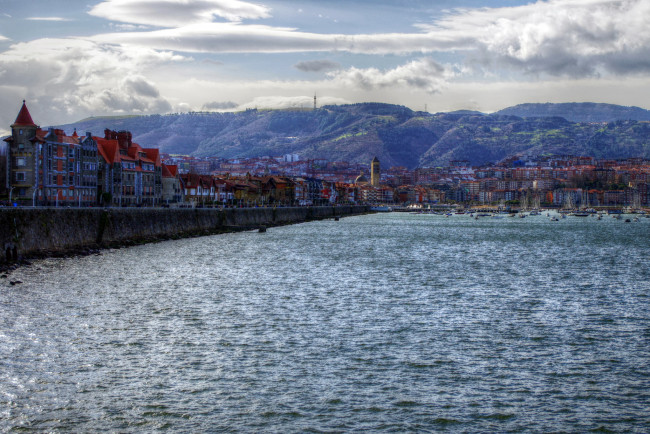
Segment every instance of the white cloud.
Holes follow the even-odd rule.
[[[10,39],[2,35],[0,35],[0,41],[6,41]]]
[[[27,20],[36,21],[50,21],[59,22],[72,21],[71,19],[60,17],[29,17],[25,19]]]
[[[339,63],[331,61],[326,59],[320,60],[301,61],[294,65],[295,68],[304,72],[316,72],[329,71],[337,69],[341,67]]]
[[[239,106],[237,103],[230,101],[214,101],[212,102],[208,102],[203,104],[202,109],[204,111],[216,111],[231,110],[236,108]]]
[[[531,73],[547,73],[553,75],[583,76],[596,75],[602,72],[629,73],[650,71],[650,3],[646,0],[549,0],[516,7],[472,10],[457,12],[423,29],[463,43],[463,48],[474,52],[471,57],[487,66],[508,66]]]
[[[160,97],[159,92],[152,83],[140,76],[127,76],[119,82],[115,88],[105,88],[100,92],[89,95],[88,99],[85,103],[91,106],[99,107],[112,113],[165,113],[171,111],[171,107],[170,103]]]
[[[109,27],[110,27],[118,31],[131,31],[148,29],[151,27],[143,25],[125,24],[121,24],[109,23]]]
[[[389,87],[401,87],[421,89],[431,93],[437,93],[447,85],[448,80],[456,74],[450,66],[443,66],[428,58],[421,58],[387,71],[383,71],[376,68],[360,69],[354,67],[344,71],[333,72],[328,74],[332,79],[347,87],[360,88],[364,90],[370,90]]]
[[[650,71],[650,0],[542,0],[522,6],[465,10],[457,10],[428,26],[420,25],[421,33],[369,34],[324,34],[303,32],[293,28],[208,22],[208,18],[184,20],[191,24],[155,31],[97,35],[95,40],[111,43],[136,44],[151,48],[184,52],[233,53],[335,52],[340,51],[369,54],[392,54],[448,52],[460,52],[467,56],[468,62],[479,64],[489,69],[509,68],[527,73],[574,76],[578,77],[605,73],[624,74]],[[148,3],[141,0],[134,4]]]
[[[313,107],[313,96],[264,96],[255,98],[251,101],[239,106],[240,110],[253,108],[262,109],[278,109],[301,108],[309,108]],[[350,102],[344,98],[330,97],[325,96],[318,99],[318,105],[321,106],[327,105],[346,104]]]
[[[195,23],[210,23],[217,17],[235,22],[244,19],[255,19],[266,18],[270,17],[270,11],[267,7],[248,2],[237,0],[106,0],[93,7],[89,14],[111,20],[135,24],[141,24],[162,27],[178,27]]]
[[[168,52],[162,52],[141,48],[126,49],[122,47],[102,45],[94,42],[77,39],[43,39],[14,45],[0,55],[0,75],[4,89],[13,89],[12,93],[22,95],[36,105],[48,108],[47,113],[50,118],[35,120],[44,124],[52,122],[58,123],[90,114],[133,113],[153,113],[170,111],[171,107],[152,82],[144,78],[144,73],[159,65],[184,60],[181,56]]]
[[[184,52],[225,53],[288,53],[292,52],[345,51],[354,53],[381,54],[439,51],[457,47],[456,43],[432,34],[385,34],[363,35],[325,34],[302,32],[289,28],[260,25],[245,25],[238,23],[201,23],[181,27],[144,32],[130,32],[115,34],[102,34],[94,36],[94,40],[106,43],[134,44],[156,49],[174,50]]]

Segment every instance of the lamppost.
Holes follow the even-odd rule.
[[[9,197],[9,201],[11,205],[12,203],[12,193],[15,188],[16,187],[12,187],[10,188]]]

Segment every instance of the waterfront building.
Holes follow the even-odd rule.
[[[122,131],[116,132],[106,128],[103,138],[93,137],[97,142],[100,160],[98,192],[104,204],[111,202],[115,205],[122,206],[157,206],[161,204],[162,196],[162,166],[158,148],[143,148],[133,141],[131,131]]]
[[[290,204],[294,202],[295,196],[294,197],[295,191],[294,182],[288,177],[275,176],[265,177],[264,183],[267,184],[269,193],[269,199],[271,203],[281,203]]]
[[[183,195],[185,200],[194,206],[201,204],[210,203],[216,201],[217,199],[215,184],[214,178],[212,176],[193,173],[181,174],[180,179],[184,190]]]
[[[67,136],[63,130],[51,128],[44,130],[34,123],[24,100],[15,122],[11,125],[12,135],[5,140],[8,144],[9,154],[7,160],[7,186],[11,200],[15,200],[30,205],[66,205],[87,206],[97,203],[97,143],[89,132],[83,137],[79,137],[75,131],[72,136]]]
[[[178,172],[178,165],[167,165],[163,163],[162,166],[162,195],[161,199],[162,203],[167,205],[172,204],[180,203],[184,201],[184,193]]]

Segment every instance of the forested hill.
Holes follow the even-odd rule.
[[[303,158],[323,158],[333,161],[368,162],[376,155],[384,166],[428,167],[446,164],[449,160],[465,159],[474,164],[496,161],[516,153],[536,155],[548,153],[586,155],[605,158],[650,157],[650,122],[640,120],[650,112],[640,109],[636,118],[629,116],[623,121],[616,115],[598,123],[576,123],[561,117],[523,117],[503,114],[507,109],[491,115],[465,111],[433,114],[413,111],[405,107],[378,103],[365,103],[339,106],[329,106],[313,110],[251,110],[235,113],[193,113],[162,115],[92,118],[60,127],[69,132],[74,128],[81,132],[89,131],[101,137],[105,128],[132,131],[135,141],[144,147],[159,147],[162,152],[230,158],[236,157],[277,156],[295,152]],[[605,113],[601,104],[595,104],[591,113]],[[590,106],[585,106],[585,116],[589,116]],[[555,109],[550,105],[549,111],[539,113],[552,113]]]

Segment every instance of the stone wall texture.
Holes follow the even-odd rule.
[[[212,234],[233,230],[255,229],[264,226],[273,226],[368,213],[370,207],[364,206],[319,207],[214,209],[112,208],[7,208],[0,210],[0,241],[3,247],[0,257],[5,260],[13,260],[16,253],[21,256],[44,256],[79,249],[152,241],[163,239]]]

